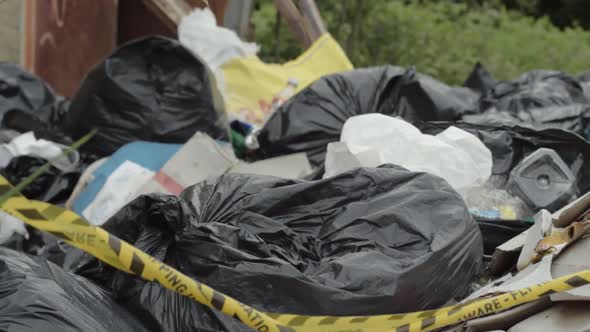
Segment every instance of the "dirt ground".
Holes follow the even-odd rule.
[[[20,55],[20,35],[21,7],[24,0],[0,0],[0,61],[6,61],[19,63]]]

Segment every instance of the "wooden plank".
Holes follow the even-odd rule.
[[[321,36],[327,32],[327,30],[322,19],[318,8],[314,0],[299,0],[299,7],[302,14],[303,20],[312,41],[318,40]]]
[[[88,1],[84,0],[25,0],[23,31],[24,40],[23,45],[23,64],[25,68],[48,82],[57,93],[67,96],[71,96],[76,92],[80,82],[93,65],[100,62],[105,57],[112,52],[116,45],[117,27],[117,0]]]
[[[304,48],[308,48],[312,43],[312,39],[307,30],[306,29],[303,18],[294,3],[290,0],[274,0],[275,5],[283,18],[285,19],[289,27],[295,38]]]

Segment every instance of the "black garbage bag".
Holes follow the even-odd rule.
[[[491,183],[497,188],[503,189],[513,168],[527,156],[540,148],[547,148],[555,150],[574,174],[578,174],[577,185],[582,193],[590,191],[590,168],[588,164],[590,160],[590,143],[575,133],[558,129],[548,129],[538,130],[528,127],[509,125],[503,125],[499,126],[467,123],[463,122],[432,122],[416,124],[418,128],[425,134],[436,135],[452,125],[476,135],[492,152],[493,162]]]
[[[504,124],[526,126],[539,130],[553,128],[572,131],[590,140],[590,103],[588,104],[575,104],[563,106],[551,106],[539,108],[524,109],[516,113],[508,111],[499,111],[493,108],[480,114],[464,115],[462,119],[466,122],[488,125],[500,125]]]
[[[61,331],[103,331],[107,332],[116,331],[150,331],[125,308],[117,304],[108,292],[84,278],[67,272],[53,264],[38,258],[32,258],[24,254],[5,248],[0,248],[0,331],[12,332]]]
[[[498,83],[491,73],[489,73],[485,67],[480,63],[478,62],[466,80],[463,85],[480,93],[484,93],[492,89]]]
[[[38,200],[56,204],[65,203],[71,194],[76,185],[81,173],[85,167],[81,163],[78,167],[68,172],[63,172],[56,168],[51,166],[49,170],[42,175],[38,177],[29,185],[22,190],[23,195],[30,199]],[[19,183],[45,164],[47,160],[39,157],[29,156],[19,156],[13,158],[10,162],[4,169],[0,170],[0,174],[6,178],[11,183],[15,185]]]
[[[361,114],[376,113],[399,116],[412,123],[418,121],[447,121],[456,120],[464,113],[474,109],[479,95],[468,88],[452,88],[428,76],[417,73],[412,69],[407,70],[392,66],[384,66],[357,70],[325,76],[312,84],[293,97],[277,110],[262,129],[258,138],[261,147],[257,151],[257,157],[262,159],[291,153],[306,152],[312,164],[319,167],[324,161],[327,144],[339,140],[342,127],[348,118]]]
[[[584,94],[584,90],[581,84],[575,78],[560,72],[540,70],[536,70],[525,73],[517,79],[512,81],[506,81],[497,83],[493,88],[484,92],[479,103],[479,110],[482,112],[492,108],[502,111],[507,111],[513,114],[533,109],[543,108],[557,106],[568,106],[574,104],[587,104],[589,101]]]
[[[80,251],[77,249],[69,245],[62,240],[50,234],[41,231],[27,225],[24,225],[29,236],[25,237],[21,234],[15,233],[7,240],[1,244],[1,246],[44,259],[63,268],[66,257],[73,256],[71,255],[67,256],[66,253],[70,254],[70,251]]]
[[[4,62],[0,62],[0,121],[3,128],[8,128],[23,132],[34,131],[38,137],[66,144],[70,143],[69,139],[60,128],[63,117],[68,108],[68,103],[63,97],[56,95],[53,91],[45,82],[14,64]]]
[[[582,86],[583,87],[586,98],[590,101],[590,71],[587,72],[578,76],[577,78],[580,83]]]
[[[162,37],[149,37],[128,43],[117,50],[89,72],[78,91],[72,99],[69,111],[65,117],[65,128],[76,140],[96,127],[98,134],[82,148],[102,156],[111,154],[124,144],[139,140],[167,143],[185,143],[196,131],[201,131],[216,139],[229,139],[229,129],[221,98],[212,77],[205,64],[177,41]]]
[[[428,174],[411,172],[397,166],[387,165],[379,168],[358,169],[327,179],[316,181],[292,180],[252,175],[228,174],[198,184],[185,190],[181,197],[152,195],[140,197],[122,209],[104,225],[105,229],[193,278],[259,309],[267,312],[324,315],[361,315],[395,313],[435,308],[469,291],[469,282],[482,268],[482,236],[459,195],[442,179]],[[146,282],[110,268],[89,257],[72,266],[78,273],[110,288],[123,302],[143,306],[147,317],[154,317],[165,331],[235,331],[244,329],[238,322],[151,282]]]
[[[539,70],[529,72],[512,81],[496,82],[492,76],[479,62],[464,84],[469,87],[475,89],[481,93],[477,111],[464,113],[462,120],[466,122],[481,124],[500,125],[504,124],[526,126],[539,130],[550,128],[569,130],[573,131],[585,137],[589,137],[590,101],[584,94],[583,76],[576,78],[559,72]]]

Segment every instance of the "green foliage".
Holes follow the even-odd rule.
[[[344,49],[356,67],[391,64],[405,67],[415,65],[420,72],[424,72],[450,84],[459,84],[463,82],[477,61],[481,61],[495,76],[501,79],[513,79],[525,71],[539,68],[560,70],[575,73],[590,69],[590,33],[578,28],[557,29],[547,18],[534,19],[518,12],[506,10],[498,1],[486,1],[470,0],[466,3],[448,0],[431,1],[373,0],[317,0],[322,16],[330,31]],[[275,33],[275,10],[271,0],[260,2],[260,10],[255,13],[256,40],[262,47],[261,57],[266,60],[281,62],[297,56],[302,50],[293,39],[286,25],[281,26],[278,48]]]

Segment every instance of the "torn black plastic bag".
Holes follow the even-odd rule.
[[[120,48],[89,72],[72,100],[70,109],[65,118],[65,128],[76,140],[85,135],[94,128],[98,129],[98,133],[83,149],[103,156],[112,154],[120,147],[127,143],[139,140],[167,143],[185,143],[196,131],[201,131],[216,139],[229,139],[229,128],[222,101],[211,74],[204,63],[177,41],[162,37],[149,37],[128,43]]]
[[[484,92],[479,103],[479,111],[483,112],[491,108],[494,108],[500,111],[507,111],[513,114],[523,111],[534,109],[556,106],[567,106],[575,104],[587,104],[589,101],[584,94],[584,89],[578,80],[561,72],[540,70],[536,70],[525,73],[517,79],[512,81],[506,81],[497,83],[494,87]]]
[[[58,266],[38,258],[32,258],[24,254],[5,248],[0,248],[0,331],[12,332],[61,331],[94,331],[98,332],[125,331],[148,331],[137,318],[132,315],[127,309],[117,304],[106,290],[79,276],[66,272]]]
[[[587,72],[582,74],[577,77],[578,83],[579,81],[582,86],[587,99],[590,101],[590,71]]]
[[[81,173],[86,167],[87,163],[79,162],[77,168],[64,172],[52,166],[44,173],[27,186],[21,192],[27,198],[59,205],[65,203],[70,196],[80,177]],[[62,265],[65,257],[65,250],[56,237],[27,226],[28,238],[23,237],[21,234],[14,234],[8,242],[2,245],[32,255],[43,257],[52,262],[60,266]],[[16,185],[45,164],[47,160],[38,157],[28,156],[19,156],[13,158],[5,168],[0,170],[0,174],[6,178],[9,182]]]
[[[64,172],[52,166],[44,173],[23,189],[22,192],[27,198],[57,204],[65,203],[71,194],[77,183],[81,173],[85,168],[85,164],[80,164],[77,168]],[[13,158],[10,162],[4,169],[0,170],[0,174],[6,178],[11,183],[16,185],[45,164],[48,161],[40,157],[28,156],[19,156]]]
[[[581,76],[577,79],[560,72],[539,70],[531,71],[512,81],[496,82],[492,76],[479,62],[464,84],[469,87],[477,90],[482,94],[477,111],[464,114],[462,120],[468,122],[487,125],[513,125],[528,126],[538,130],[553,128],[573,131],[585,137],[589,137],[590,109],[590,100],[584,94],[584,88]]]
[[[72,143],[61,130],[60,127],[64,114],[68,110],[67,102],[63,97],[56,95],[53,91],[45,82],[14,64],[4,62],[0,62],[0,120],[3,128],[8,128],[23,132],[34,131],[38,137],[65,144]]]
[[[443,179],[424,173],[415,173],[392,165],[369,169],[357,169],[331,178],[318,181],[291,180],[253,175],[227,174],[190,187],[178,198],[171,196],[142,196],[123,208],[102,227],[193,278],[266,312],[323,315],[362,315],[404,312],[436,308],[469,291],[469,281],[482,269],[482,238],[461,197]],[[165,331],[224,331],[249,330],[230,318],[150,282],[146,282],[105,266],[94,259],[87,257],[73,265],[77,272],[110,288],[122,301],[145,308],[147,316],[157,319]]]
[[[498,188],[503,189],[511,171],[522,159],[540,148],[547,148],[555,150],[574,174],[578,174],[578,187],[582,193],[590,191],[590,168],[588,164],[590,160],[590,143],[575,133],[558,129],[549,129],[537,130],[532,128],[512,125],[503,125],[499,126],[476,124],[461,122],[432,122],[416,124],[418,128],[425,134],[435,135],[445,130],[451,125],[467,131],[477,136],[492,152],[493,162],[491,182]]]
[[[357,70],[325,76],[312,84],[293,97],[277,110],[262,129],[258,138],[261,147],[256,152],[259,159],[300,152],[306,152],[312,164],[319,167],[324,161],[327,144],[339,140],[342,127],[348,118],[353,116],[370,113],[381,113],[386,115],[399,116],[411,123],[418,121],[445,121],[456,120],[464,113],[475,109],[479,95],[468,88],[452,88],[428,76],[417,73],[412,69],[407,70],[392,66],[384,66]]]
[[[490,90],[498,83],[491,73],[489,73],[485,67],[480,63],[478,62],[464,83],[463,86],[467,87],[480,93],[484,93]]]
[[[590,136],[590,104],[573,104],[564,106],[551,106],[540,108],[523,109],[515,113],[508,111],[500,111],[493,108],[480,114],[468,115],[463,115],[463,121],[472,123],[488,125],[500,125],[507,124],[525,126],[538,130],[553,128],[573,131],[589,140]]]

